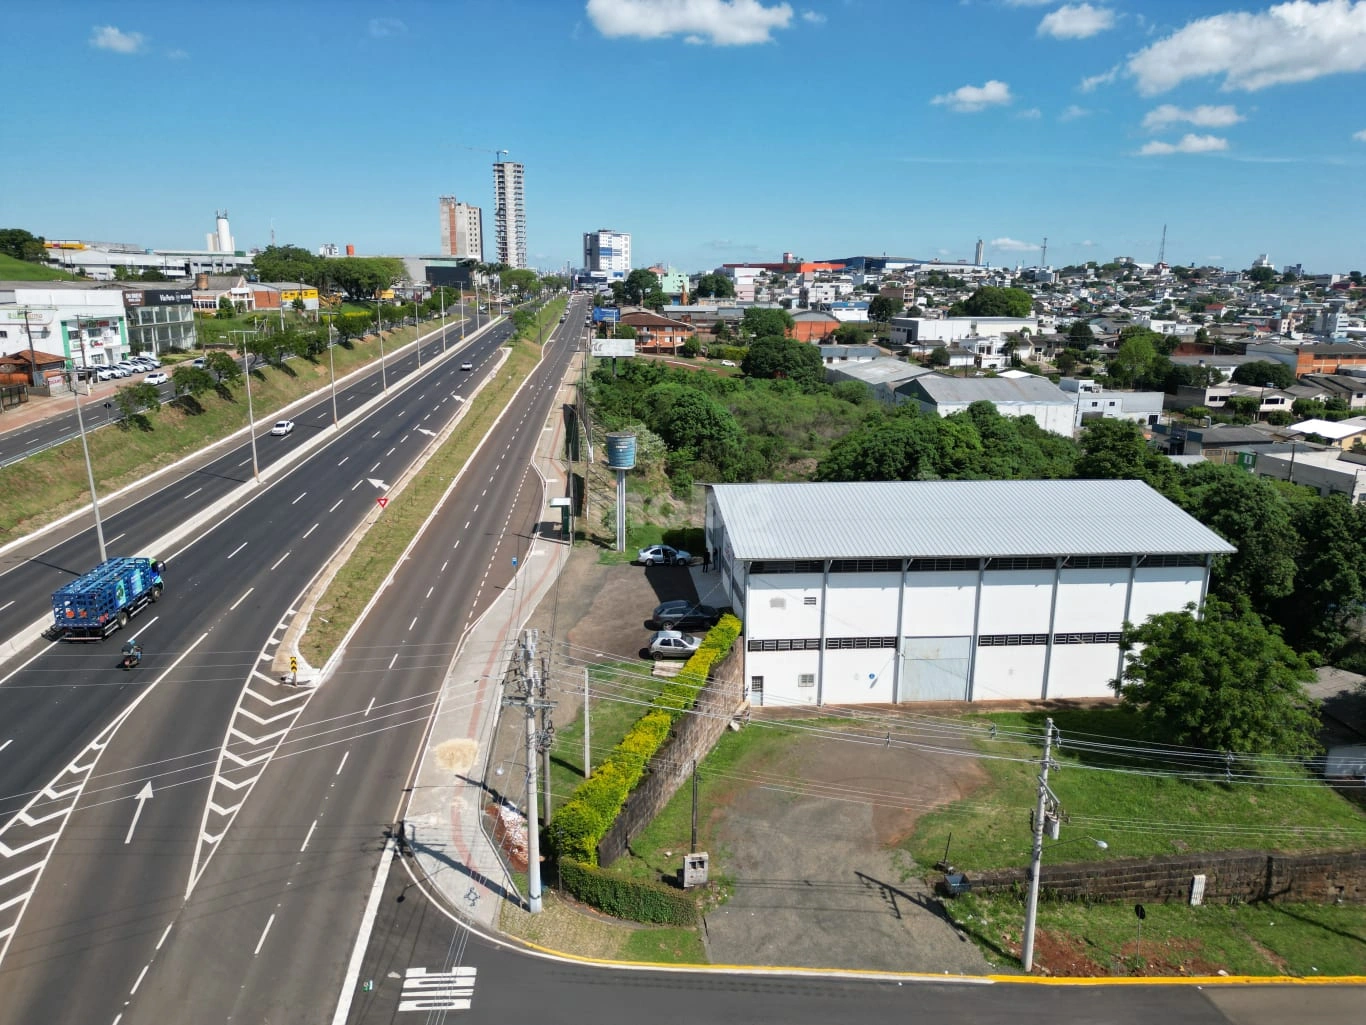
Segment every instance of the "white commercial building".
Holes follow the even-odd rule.
[[[1071,437],[1074,432],[1077,402],[1046,378],[1031,375],[1023,378],[983,377],[959,378],[936,373],[920,376],[900,386],[897,391],[909,401],[916,401],[923,411],[945,416],[964,411],[975,401],[991,402],[1002,416],[1032,416],[1040,427],[1053,433]]]
[[[64,357],[70,367],[95,367],[106,366],[127,358],[130,350],[123,291],[81,282],[52,281],[26,282],[0,282],[0,353],[9,354],[27,348]]]
[[[471,258],[483,262],[482,212],[479,207],[459,202],[455,196],[440,196],[439,201],[439,212],[441,236],[441,254],[448,256]]]
[[[524,165],[510,161],[500,161],[493,164],[496,241],[496,261],[515,269],[525,269],[527,265],[527,251],[524,185]]]
[[[893,346],[909,346],[917,344],[947,344],[978,336],[1002,336],[1027,329],[1035,338],[1039,333],[1038,317],[1015,318],[1011,317],[951,317],[943,318],[893,317],[890,326],[890,341]]]
[[[1159,422],[1164,408],[1165,392],[1109,391],[1093,379],[1063,378],[1058,381],[1058,388],[1076,398],[1075,428],[1081,428],[1087,421],[1104,418],[1125,419],[1146,426],[1153,426]]]
[[[720,605],[731,605],[743,622],[744,675],[752,703],[769,706],[1112,697],[1111,682],[1122,671],[1122,625],[1204,602],[1213,557],[1235,551],[1228,543],[1142,482],[1130,480],[1068,481],[960,481],[712,485],[708,493],[705,541],[715,555]]]
[[[583,267],[593,275],[605,275],[606,280],[624,279],[631,271],[631,234],[604,228],[583,234]]]

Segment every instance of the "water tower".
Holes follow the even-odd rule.
[[[636,460],[636,437],[634,433],[624,432],[614,432],[606,435],[606,449],[608,466],[616,471],[617,478],[616,509],[616,551],[625,551],[627,530],[626,513],[626,472],[634,468]]]

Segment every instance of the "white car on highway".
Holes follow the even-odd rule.
[[[271,436],[284,436],[290,434],[294,429],[295,425],[292,420],[279,420],[272,428],[270,432]]]
[[[157,370],[146,374],[143,380],[145,384],[156,385],[164,384],[169,381],[169,375],[163,371]]]

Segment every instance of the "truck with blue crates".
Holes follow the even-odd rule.
[[[114,557],[55,591],[52,596],[54,622],[48,633],[56,640],[100,640],[128,624],[130,617],[147,605],[160,599],[164,589],[162,561],[147,557]]]

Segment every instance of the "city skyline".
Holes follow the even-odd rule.
[[[636,266],[659,263],[697,272],[725,263],[776,261],[785,249],[812,260],[866,253],[970,261],[978,238],[991,265],[1037,264],[1044,236],[1053,266],[1125,256],[1155,261],[1165,224],[1168,262],[1248,267],[1259,254],[1317,271],[1358,269],[1365,262],[1345,189],[1366,164],[1366,116],[1342,113],[1340,98],[1366,71],[1366,1],[1332,0],[1285,5],[1229,2],[1081,3],[993,0],[931,5],[713,0],[674,5],[651,0],[527,1],[505,5],[393,8],[385,18],[362,6],[301,4],[273,12],[269,34],[247,19],[221,25],[206,11],[78,3],[16,10],[11,29],[34,44],[15,52],[17,74],[44,85],[46,102],[15,110],[10,121],[37,156],[42,173],[9,174],[0,195],[0,220],[51,238],[126,241],[152,248],[198,248],[214,210],[230,209],[238,249],[288,242],[313,250],[331,241],[361,253],[437,254],[441,241],[430,206],[442,194],[496,212],[488,166],[502,158],[525,166],[533,184],[525,204],[526,264],[551,271],[579,263],[584,231],[608,223],[632,234]],[[440,60],[452,34],[482,38],[497,32],[513,6],[521,35],[515,75],[491,47],[462,49],[463,73],[437,88],[437,103],[410,103],[414,70]],[[186,132],[202,120],[204,77],[248,60],[273,74],[237,79],[226,106],[277,112],[243,128]],[[158,114],[110,134],[109,111],[90,97],[156,92]],[[110,160],[43,160],[75,141],[113,148]],[[59,77],[45,73],[47,52],[78,53]],[[613,94],[601,93],[600,67],[619,68]],[[320,147],[306,124],[336,116]],[[707,82],[708,106],[691,99],[688,82]],[[657,155],[630,160],[642,138]],[[614,96],[665,97],[631,106]]]

